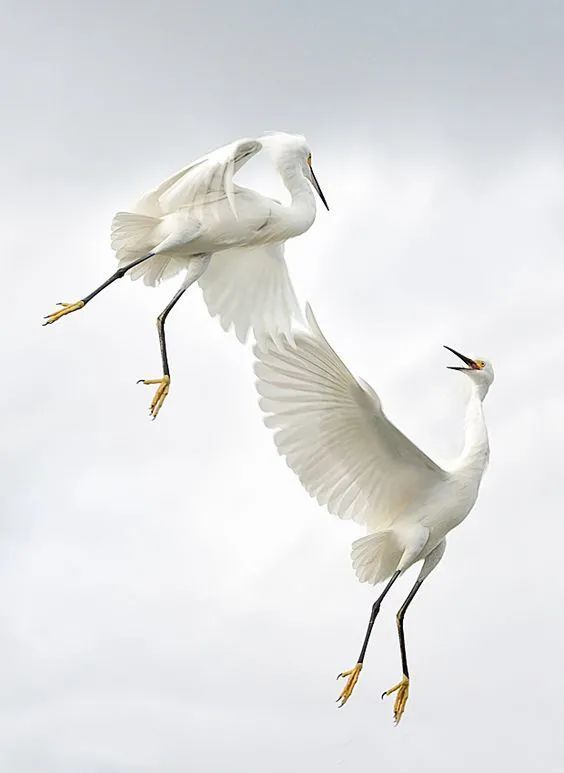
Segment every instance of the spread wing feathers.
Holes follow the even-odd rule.
[[[301,320],[301,314],[284,258],[283,243],[272,243],[267,245],[222,251],[213,255],[208,268],[199,280],[208,309],[212,316],[218,316],[221,325],[226,331],[232,327],[241,343],[246,341],[249,330],[253,330],[256,341],[262,343],[268,336],[277,341],[280,336],[291,337],[292,320]]]
[[[379,398],[368,385],[355,379],[325,339],[309,306],[305,309],[310,331],[295,333],[293,343],[267,340],[264,346],[255,348],[257,384],[262,410],[267,414],[266,425],[276,429],[275,440],[277,446],[308,492],[340,518],[351,519],[376,529],[384,529],[419,496],[424,497],[432,487],[444,479],[446,473],[424,454],[389,421],[382,410]]]
[[[156,217],[160,217],[175,211],[181,207],[195,207],[203,203],[209,204],[216,195],[218,201],[226,197],[234,216],[237,217],[235,205],[235,190],[232,177],[250,158],[261,150],[262,144],[254,139],[240,139],[211,152],[182,169],[160,184],[157,188],[143,196],[133,209],[135,213]]]

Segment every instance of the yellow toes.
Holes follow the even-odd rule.
[[[62,307],[61,309],[46,316],[43,318],[47,321],[43,323],[43,327],[44,326],[51,324],[55,322],[62,317],[77,310],[82,309],[86,303],[82,300],[72,304],[62,303],[58,303],[57,305]]]
[[[404,675],[398,684],[383,693],[382,697],[397,693],[394,704],[394,719],[396,726],[401,719],[405,710],[409,694],[409,678]],[[339,707],[342,707],[350,697],[359,678],[363,665],[362,663],[357,663],[353,668],[339,674],[337,678],[347,678],[347,681],[338,699]]]
[[[350,697],[359,678],[363,665],[362,663],[357,663],[353,668],[339,674],[337,679],[349,677],[342,691],[337,700],[339,707],[343,707]]]
[[[409,694],[409,678],[404,675],[399,683],[383,693],[382,698],[397,692],[394,704],[394,721],[397,726],[402,717],[405,709]]]
[[[165,375],[159,379],[141,379],[136,383],[142,383],[146,385],[159,385],[152,400],[149,411],[153,419],[155,419],[159,412],[169,391],[170,385],[170,375]]]

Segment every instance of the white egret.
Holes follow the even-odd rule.
[[[284,241],[307,231],[315,219],[316,209],[311,184],[328,210],[327,204],[312,168],[311,153],[304,136],[275,132],[256,139],[242,139],[220,148],[188,165],[142,197],[129,212],[118,212],[113,219],[111,242],[119,262],[118,270],[99,287],[76,303],[59,304],[62,308],[45,317],[47,325],[83,307],[109,285],[129,272],[132,279],[144,278],[145,284],[153,286],[183,270],[186,274],[182,285],[157,319],[163,371],[162,378],[141,380],[146,384],[157,384],[157,389],[150,408],[153,419],[157,415],[169,390],[170,376],[164,327],[167,315],[189,286],[198,280],[211,315],[218,315],[225,331],[233,327],[238,338],[244,343],[251,327],[258,342],[267,335],[274,337],[289,334],[293,317],[299,316],[299,309],[284,259]],[[291,203],[286,206],[275,200],[234,184],[233,175],[262,148],[267,149],[291,197]]]
[[[384,414],[377,394],[365,381],[355,379],[324,337],[308,305],[306,312],[309,329],[294,334],[293,342],[268,340],[255,347],[257,388],[267,427],[276,429],[275,443],[310,495],[340,518],[353,520],[365,526],[368,534],[352,544],[352,563],[359,581],[373,584],[389,580],[372,608],[367,630],[356,665],[338,676],[348,678],[338,700],[341,706],[348,700],[359,678],[372,629],[384,597],[401,574],[416,562],[424,561],[417,580],[396,616],[403,673],[400,682],[383,694],[397,693],[394,706],[395,723],[400,722],[409,694],[409,675],[403,625],[404,615],[418,589],[443,556],[448,532],[463,521],[474,505],[490,453],[482,403],[494,378],[492,365],[482,359],[473,360],[447,347],[465,363],[465,367],[452,368],[468,375],[472,389],[466,412],[466,432],[463,452],[446,470],[439,467],[394,426]]]

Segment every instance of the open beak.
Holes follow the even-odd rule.
[[[322,202],[327,210],[329,211],[329,207],[314,172],[310,161],[308,161],[310,172],[311,178],[311,182],[314,188],[318,194]]]
[[[480,369],[480,366],[473,360],[469,358],[450,347],[445,345],[444,348],[450,351],[463,361],[467,367],[453,366],[446,366],[450,369],[461,371],[478,370]]]

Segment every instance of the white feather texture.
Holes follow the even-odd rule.
[[[310,332],[294,334],[295,346],[270,344],[266,349],[257,348],[256,374],[259,378],[257,388],[261,396],[260,407],[269,415],[265,420],[267,427],[276,428],[275,441],[280,453],[286,456],[289,466],[296,472],[307,491],[338,517],[381,528],[388,526],[414,495],[435,485],[444,475],[443,471],[404,436],[386,417],[376,394],[354,378],[323,336],[309,307],[306,312]]]
[[[476,499],[479,483],[487,462],[487,439],[480,405],[494,374],[490,365],[476,377],[476,387],[468,407],[467,442],[464,453],[450,471],[443,470],[405,436],[384,414],[378,394],[367,384],[354,378],[324,337],[309,306],[306,310],[308,329],[294,333],[293,342],[268,340],[261,346],[255,346],[257,385],[262,410],[266,413],[265,424],[274,430],[276,446],[309,494],[332,513],[343,519],[351,519],[366,527],[368,536],[353,543],[352,560],[357,577],[364,582],[377,583],[430,554],[444,538],[445,534],[467,515]]]
[[[267,245],[243,249],[234,249],[215,253],[208,268],[199,280],[210,315],[219,317],[222,328],[227,331],[232,327],[238,339],[244,344],[251,328],[257,342],[264,343],[265,337],[275,331],[288,339],[291,335],[291,320],[301,320],[301,313],[283,255],[283,244],[274,243]]]
[[[152,252],[154,256],[133,268],[128,275],[153,286],[186,269],[190,260],[204,255],[211,256],[207,269],[199,280],[210,314],[218,316],[223,329],[234,329],[239,340],[245,341],[251,329],[258,341],[269,335],[276,337],[290,335],[292,323],[301,317],[284,258],[284,242],[310,228],[315,218],[315,202],[311,185],[317,185],[310,168],[308,147],[302,136],[275,133],[260,139],[241,139],[214,151],[183,168],[141,198],[129,212],[118,212],[113,220],[111,242],[121,268]],[[285,206],[252,190],[234,185],[233,175],[265,145],[291,196],[291,204]]]

